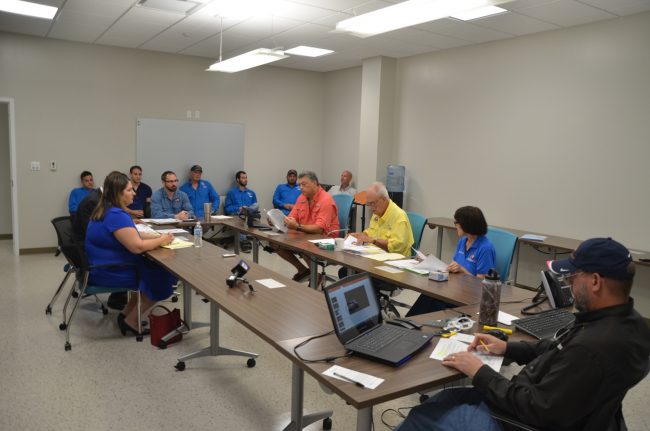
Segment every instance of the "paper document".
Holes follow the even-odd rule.
[[[506,313],[502,311],[498,311],[498,322],[504,325],[512,325],[512,321],[516,319],[519,319],[519,317]]]
[[[176,237],[171,243],[167,245],[163,245],[162,247],[170,249],[178,249],[182,248],[191,247],[194,245],[193,242],[187,241],[183,239]]]
[[[285,216],[283,212],[278,209],[272,209],[266,212],[272,226],[277,231],[285,233],[289,230],[288,229],[284,222]]]
[[[188,233],[185,229],[177,228],[174,228],[170,229],[161,229],[156,232],[163,233],[167,233],[174,234],[178,233],[182,234],[186,234]]]
[[[473,335],[462,333],[461,334],[460,332],[448,338],[450,339],[468,344],[472,343],[475,337]]]
[[[257,280],[255,281],[271,289],[276,288],[286,287],[287,286],[273,279],[268,278],[270,279],[263,279]]]
[[[389,266],[378,266],[374,268],[377,269],[387,272],[392,273],[399,273],[403,272],[403,271],[397,268]]]
[[[450,354],[462,352],[467,352],[468,344],[449,338],[440,338],[433,352],[431,353],[430,358],[441,361]],[[485,364],[497,372],[500,370],[503,360],[503,356],[495,356],[488,354],[484,354],[476,352],[471,352]]]
[[[220,220],[231,219],[232,217],[233,216],[219,215],[212,215],[211,218],[211,220]]]
[[[160,234],[159,232],[153,229],[149,226],[145,224],[140,223],[135,225],[138,232],[142,233],[146,233],[151,235],[155,235],[159,236]]]
[[[359,372],[336,365],[334,365],[321,374],[343,381],[346,381],[352,384],[359,383],[365,388],[374,389],[380,385],[385,380],[368,374]]]
[[[323,238],[325,239],[307,240],[310,242],[316,244],[330,244],[335,245],[335,240],[332,238]]]
[[[534,241],[538,241],[543,242],[547,237],[542,235],[530,234],[525,234],[521,236],[521,239],[525,240]]]
[[[367,256],[369,258],[378,261],[383,262],[393,260],[400,260],[404,258],[404,256],[400,254],[396,253],[380,253],[376,254],[372,254]]]
[[[424,270],[430,272],[438,271],[443,272],[447,272],[448,265],[433,255],[428,255],[424,260],[413,266],[413,269]]]
[[[150,223],[158,225],[171,224],[175,224],[179,222],[181,222],[181,220],[173,218],[162,218],[158,219],[151,218],[147,219],[140,219],[146,223]]]
[[[384,250],[376,246],[372,245],[356,245],[357,239],[350,234],[345,240],[343,250],[351,252],[361,254],[373,254],[384,253]]]

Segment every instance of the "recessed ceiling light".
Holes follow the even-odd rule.
[[[495,6],[486,6],[488,7],[479,8],[463,12],[457,13],[450,16],[460,20],[467,21],[484,17],[502,13],[508,12],[508,10]]]
[[[11,13],[25,15],[39,18],[52,19],[56,14],[59,8],[20,0],[5,0],[0,2],[0,10]]]
[[[317,57],[322,56],[333,53],[335,52],[331,50],[313,47],[305,46],[298,46],[296,47],[285,51],[286,54],[311,57]]]
[[[256,67],[265,64],[280,60],[289,57],[280,50],[275,50],[263,48],[260,48],[229,59],[214,63],[206,71],[214,71],[232,73]]]

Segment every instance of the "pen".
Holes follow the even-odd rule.
[[[491,353],[488,347],[484,342],[482,339],[479,339],[480,344],[483,346],[488,353]]]
[[[485,325],[483,326],[483,330],[487,331],[488,330],[498,330],[510,335],[514,332],[510,329],[498,327],[491,326]]]
[[[333,375],[351,383],[352,383],[362,388],[366,388],[364,384],[360,382],[355,380],[348,377],[335,372],[333,372]]]

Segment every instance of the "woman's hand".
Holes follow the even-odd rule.
[[[169,233],[165,233],[160,236],[160,245],[167,245],[171,243],[174,239],[174,235]]]
[[[456,262],[452,260],[452,262],[448,265],[447,270],[451,273],[468,273],[465,268]]]

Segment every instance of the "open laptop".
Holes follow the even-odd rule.
[[[366,272],[347,277],[325,288],[324,292],[335,331],[339,339],[346,349],[356,354],[375,360],[395,366],[399,366],[410,358],[433,338],[433,334],[427,334],[420,331],[380,323],[380,307],[373,288],[370,276]]]

